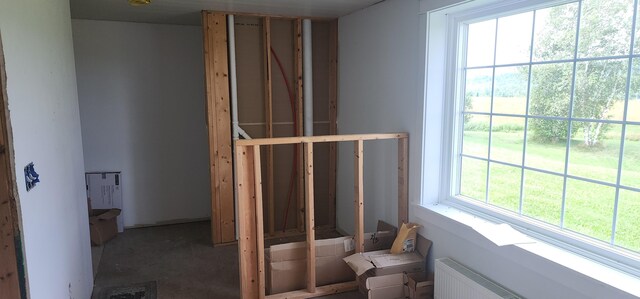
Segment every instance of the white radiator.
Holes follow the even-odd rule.
[[[435,263],[435,286],[434,299],[510,299],[523,298],[518,296],[478,274],[449,258],[437,259]]]

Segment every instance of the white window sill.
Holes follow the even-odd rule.
[[[528,253],[533,254],[556,264],[574,271],[579,274],[589,277],[609,286],[637,297],[640,297],[640,278],[634,276],[609,267],[589,259],[576,253],[560,248],[536,239],[534,243],[509,245],[519,249],[524,254]],[[413,210],[414,217],[425,219],[434,218],[429,212],[433,212],[466,227],[480,236],[482,236],[473,230],[473,227],[481,226],[492,222],[482,217],[467,212],[445,204],[430,205],[424,206],[413,203]],[[444,228],[445,224],[442,228],[449,230],[454,230],[453,233],[456,233],[455,228]]]

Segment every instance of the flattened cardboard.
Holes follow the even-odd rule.
[[[424,260],[432,244],[430,240],[418,235],[417,246],[417,251],[409,253],[405,253],[394,255],[390,254],[388,250],[367,252],[360,254],[354,254],[343,259],[358,276],[363,275],[366,271],[371,271],[373,276],[378,276],[405,272],[409,273],[418,272],[423,272],[425,264]]]

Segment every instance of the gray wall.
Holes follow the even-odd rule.
[[[0,26],[6,62],[8,98],[15,154],[15,166],[19,195],[19,208],[28,281],[28,289],[31,298],[89,298],[92,290],[92,278],[86,194],[84,188],[84,168],[70,17],[69,2],[64,0],[34,0],[26,1],[0,0]],[[36,170],[40,175],[41,183],[27,193],[22,168],[30,162],[34,162]]]
[[[425,15],[419,15],[420,3],[416,0],[389,0],[339,19],[339,36],[340,40],[339,97],[339,133],[367,133],[405,131],[410,133],[410,220],[425,226],[419,232],[434,242],[428,264],[432,270],[434,258],[451,257],[522,295],[528,298],[635,298],[606,284],[550,260],[561,253],[551,251],[545,258],[516,246],[497,247],[467,226],[433,211],[419,206],[422,186],[431,194],[438,185],[428,183],[438,177],[426,179],[424,185],[421,171],[423,120],[429,127],[433,121],[423,119],[423,82],[426,24]],[[396,223],[396,160],[395,143],[378,147],[365,144],[365,205],[367,229],[371,230],[376,217]],[[338,184],[338,227],[347,232],[351,232],[353,228],[353,185],[352,146],[341,144],[339,153]],[[424,141],[424,150],[438,153],[440,146],[440,130],[428,130],[429,135]],[[457,3],[457,0],[423,1],[422,6],[431,9]],[[427,107],[432,115],[438,116],[438,107]],[[433,167],[439,164],[424,160],[424,167]]]
[[[208,142],[205,123],[204,68],[202,49],[202,34],[200,26],[184,26],[84,20],[72,20],[73,30],[85,164],[85,171],[122,171],[125,226],[145,225],[210,217],[210,188],[208,166]]]

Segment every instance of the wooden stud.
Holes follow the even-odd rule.
[[[399,138],[398,141],[398,228],[402,227],[402,223],[408,223],[408,171],[409,163],[408,165],[409,149],[408,138]]]
[[[337,142],[364,140],[378,140],[393,139],[406,138],[408,137],[407,133],[386,133],[382,134],[363,134],[341,135],[332,135],[292,137],[265,138],[261,138],[242,140],[238,140],[236,144],[241,146],[252,145],[281,145],[285,144],[308,143]]]
[[[305,165],[305,184],[306,206],[305,214],[306,218],[307,254],[307,292],[314,293],[316,289],[316,262],[315,231],[314,224],[315,226],[314,213],[314,185],[313,162],[313,143],[304,143],[305,157],[304,156]]]
[[[355,223],[355,252],[360,253],[364,252],[364,218],[363,203],[364,199],[363,178],[364,173],[363,170],[363,140],[358,140],[354,142],[354,207],[355,217],[354,215]]]
[[[239,220],[238,224],[239,234],[238,251],[239,249],[239,261],[240,283],[241,298],[248,299],[258,298],[260,293],[257,252],[258,235],[263,235],[263,232],[257,232],[256,213],[256,193],[262,191],[256,189],[255,176],[255,160],[253,146],[236,146],[237,177]]]
[[[297,136],[303,136],[303,117],[304,119],[303,110],[303,82],[302,78],[303,74],[302,37],[302,22],[301,18],[297,18],[294,25],[295,35],[295,57],[296,87],[296,104],[298,124],[297,131]],[[298,201],[297,226],[300,231],[304,231],[304,208],[305,210],[304,201],[304,178],[301,174],[304,172],[303,157],[303,148],[299,146],[297,147],[298,153],[298,185],[297,183],[298,191]]]
[[[264,73],[265,83],[265,134],[266,138],[273,138],[273,100],[272,77],[271,42],[271,17],[265,17],[263,23],[264,55],[265,75]],[[266,164],[267,172],[267,203],[269,216],[268,219],[268,228],[269,234],[273,236],[275,233],[275,222],[274,175],[274,159],[273,146],[269,145],[266,152],[267,158]]]
[[[213,89],[212,82],[209,78],[213,68],[212,42],[210,36],[211,29],[212,31],[210,13],[203,11],[202,15],[203,23],[203,38],[204,54],[205,72],[207,77],[205,81],[207,96],[205,103],[206,113],[206,122],[208,130],[210,169],[211,205],[212,212],[211,227],[211,233],[212,241],[215,245],[221,243],[221,234],[222,236],[220,221],[220,206],[219,197],[217,191],[217,174],[215,150],[215,146],[217,143],[217,137],[213,112],[215,111],[212,97]]]
[[[264,228],[262,194],[261,165],[261,161],[260,146],[253,146],[254,185],[255,195],[255,204],[257,243],[257,251],[258,269],[258,294],[260,299],[265,298],[266,285],[265,280],[265,265],[264,242]]]
[[[337,53],[337,20],[330,21],[329,32],[329,105],[329,135],[337,135]],[[328,190],[329,224],[335,227],[336,225],[336,195],[337,149],[337,142],[333,142],[329,144],[329,159]]]
[[[261,13],[243,12],[236,11],[216,10],[215,12],[217,13],[232,14],[236,16],[259,17],[270,17],[273,19],[283,19],[294,20],[299,18],[315,20],[320,21],[327,21],[336,20],[335,18],[331,17],[306,16],[298,15],[294,16],[282,14],[265,14]],[[203,11],[206,12],[214,12],[212,11]]]
[[[205,69],[207,96],[207,120],[209,139],[212,204],[212,239],[214,244],[235,241],[235,220],[233,186],[233,172],[231,146],[230,107],[229,92],[227,40],[226,15],[217,13],[203,13]]]
[[[340,283],[317,287],[315,293],[310,293],[306,290],[301,290],[271,295],[266,297],[270,299],[293,299],[312,298],[347,292],[357,290],[359,284],[355,281]]]
[[[1,39],[0,42],[0,298],[20,298],[20,277],[18,269],[18,263],[15,240],[20,237],[18,229],[17,205],[15,201],[15,195],[17,193],[14,176],[15,172],[12,165],[14,165],[12,141],[10,137],[10,124],[8,110],[6,87],[7,79],[5,71],[4,52],[3,54]]]

